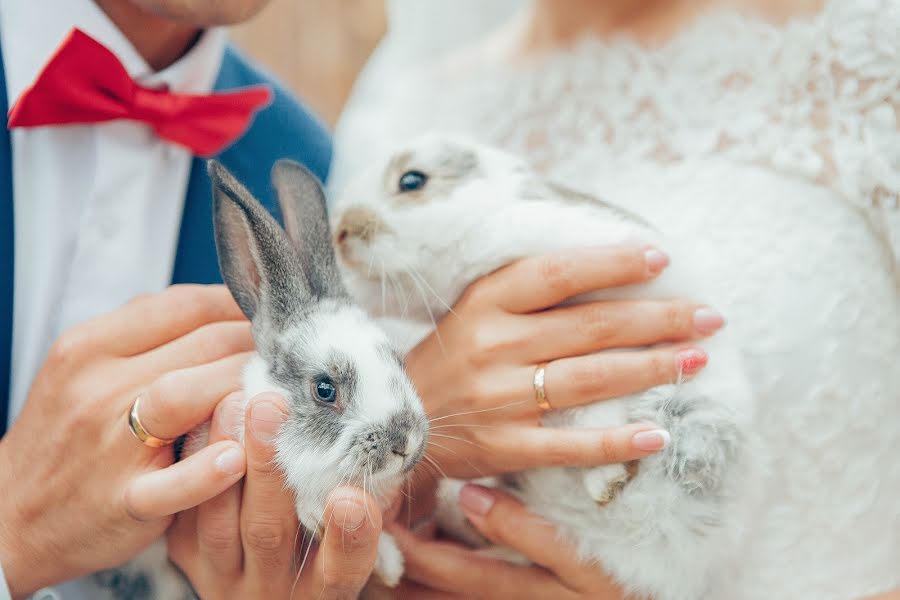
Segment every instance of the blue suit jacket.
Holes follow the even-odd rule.
[[[280,217],[269,177],[274,162],[281,158],[291,158],[306,165],[324,182],[332,156],[330,138],[321,123],[300,105],[292,95],[275,82],[255,68],[230,45],[226,50],[214,90],[219,91],[266,83],[274,90],[274,102],[259,113],[246,133],[217,157],[271,211]],[[211,190],[204,159],[194,158],[189,179],[171,283],[218,283],[222,281],[218,266],[213,235]],[[0,134],[0,436],[4,433],[8,415],[13,314],[14,212],[10,132],[5,128]],[[0,107],[5,116],[8,112],[2,57],[0,55]]]

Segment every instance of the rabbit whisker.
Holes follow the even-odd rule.
[[[465,443],[486,451],[489,449],[483,445],[474,442],[457,436],[446,435],[444,434],[432,433],[431,435],[435,437],[439,437],[454,440]]]
[[[460,412],[429,419],[431,423],[444,419],[472,414],[476,414],[498,410],[500,410],[522,404],[528,402],[527,400],[523,400],[496,407],[471,411]]]
[[[434,440],[429,440],[427,443],[451,452],[459,457],[463,458],[470,467],[474,470],[479,473],[480,476],[484,477],[485,475],[481,469],[476,465],[474,464],[465,456],[453,449],[433,441]]]
[[[444,471],[432,457],[426,453],[422,455],[423,459],[427,460],[429,464],[435,468],[440,475],[444,478],[448,478],[447,474]]]
[[[454,427],[469,427],[492,428],[497,428],[499,425],[474,424],[468,423],[464,423],[458,424],[454,423],[452,424],[444,424],[432,427],[429,429],[432,431],[439,429]]]
[[[410,264],[401,258],[407,271],[412,278],[417,280],[427,288],[427,289],[444,308],[450,313],[458,317],[458,316],[453,309],[434,289],[420,273]]]

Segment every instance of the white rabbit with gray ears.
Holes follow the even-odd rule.
[[[257,352],[244,370],[244,397],[275,390],[287,399],[290,413],[276,439],[277,460],[294,495],[300,522],[317,534],[329,494],[340,485],[365,486],[384,510],[395,498],[400,485],[424,453],[429,425],[422,404],[405,372],[402,355],[362,309],[353,303],[343,287],[334,256],[322,187],[312,174],[296,162],[279,161],[272,175],[285,225],[284,231],[274,219],[222,165],[211,161],[209,171],[213,184],[215,236],[222,276],[243,312],[251,321]],[[389,534],[382,534],[375,571],[387,585],[396,585],[403,570],[402,557]]]
[[[301,165],[287,161],[276,163],[272,175],[285,225],[285,230],[223,166],[213,161],[208,165],[213,188],[215,238],[222,275],[237,303],[250,320],[257,351],[244,369],[244,397],[248,400],[261,392],[276,391],[286,399],[290,414],[275,439],[278,463],[295,498],[299,521],[315,537],[324,530],[323,515],[329,494],[342,484],[364,487],[384,510],[394,501],[403,481],[424,453],[429,425],[420,400],[406,374],[401,354],[378,326],[346,294],[336,267],[322,188],[314,176]],[[103,590],[97,598],[176,600],[193,597],[189,584],[166,559],[165,546],[162,542],[123,567],[98,574],[93,579]],[[397,585],[403,572],[403,558],[390,534],[381,533],[374,572],[389,586]],[[208,424],[189,434],[183,452],[188,455],[207,444]],[[233,435],[242,441],[244,426],[240,421]]]
[[[357,300],[405,335],[407,347],[432,330],[435,322],[473,281],[516,259],[581,246],[632,243],[663,248],[672,258],[670,268],[649,284],[600,292],[571,300],[702,298],[704,293],[670,241],[643,220],[601,200],[542,179],[523,162],[503,152],[457,137],[434,134],[410,142],[357,176],[342,190],[332,214],[337,252],[345,283]],[[709,365],[695,377],[624,398],[543,414],[544,425],[580,427],[610,427],[638,421],[655,422],[671,433],[666,449],[629,467],[616,465],[594,468],[546,468],[508,475],[495,482],[521,498],[533,511],[558,525],[561,536],[573,543],[585,561],[597,561],[631,593],[660,600],[698,600],[714,577],[728,577],[725,568],[740,550],[739,540],[757,488],[758,458],[752,427],[753,404],[750,389],[726,330],[699,343],[711,356]],[[473,540],[472,531],[461,531],[459,513],[453,515],[454,497],[437,513],[442,525],[463,540]]]

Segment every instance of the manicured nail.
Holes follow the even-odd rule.
[[[351,500],[339,500],[334,506],[332,517],[333,521],[343,530],[349,532],[355,531],[360,528],[366,516],[365,507],[358,502]]]
[[[254,436],[259,440],[266,443],[271,442],[277,434],[286,417],[285,413],[279,406],[272,402],[266,401],[260,401],[255,404],[251,410],[251,419],[250,428]]]
[[[216,416],[218,423],[219,430],[221,431],[231,439],[238,441],[240,438],[239,432],[242,415],[244,411],[244,393],[239,391],[230,394],[222,401],[216,411]]]
[[[244,468],[244,460],[243,453],[236,448],[229,448],[220,453],[215,460],[216,467],[222,472],[229,475],[235,475],[243,472]]]
[[[692,375],[696,373],[706,366],[708,359],[707,353],[700,349],[696,348],[683,349],[676,354],[676,360],[679,368],[682,375]]]
[[[720,313],[709,307],[701,307],[696,310],[694,314],[694,324],[697,331],[702,334],[708,335],[713,333],[725,325],[725,320]]]
[[[668,431],[661,429],[642,431],[635,434],[632,438],[632,446],[636,449],[643,451],[651,452],[660,450],[666,447],[671,442],[671,437]]]
[[[484,487],[472,484],[467,484],[461,489],[459,497],[460,502],[465,511],[482,516],[487,514],[490,510],[495,502],[495,496],[492,491]]]
[[[649,273],[653,275],[659,274],[662,270],[668,266],[669,262],[668,256],[664,253],[654,248],[650,248],[645,251],[645,259]]]

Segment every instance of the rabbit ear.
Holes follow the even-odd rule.
[[[273,166],[272,179],[276,190],[288,237],[298,252],[313,295],[320,297],[347,297],[339,272],[331,240],[331,232],[326,208],[327,204],[323,187],[315,176],[301,164],[288,160],[280,160]]]
[[[208,168],[213,190],[215,240],[223,278],[244,314],[251,320],[262,312],[278,322],[312,300],[310,290],[300,266],[296,251],[277,222],[243,186],[217,161],[209,161]]]

